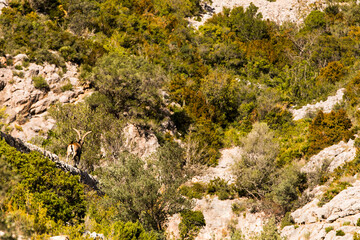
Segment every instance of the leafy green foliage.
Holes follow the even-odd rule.
[[[318,206],[322,206],[333,199],[335,196],[343,190],[347,188],[348,186],[352,186],[350,183],[346,182],[335,182],[330,187],[323,195],[320,200],[318,204]]]
[[[310,12],[303,25],[284,24],[280,26],[270,21],[265,21],[252,3],[248,8],[238,7],[216,14],[197,30],[190,27],[186,18],[202,14],[203,10],[199,0],[106,0],[102,1],[82,0],[41,0],[25,1],[15,0],[2,10],[0,17],[0,53],[6,56],[6,65],[11,66],[14,61],[12,57],[20,53],[27,53],[30,62],[55,64],[65,70],[67,60],[80,65],[82,79],[94,92],[85,102],[74,105],[55,105],[49,113],[58,123],[50,133],[50,138],[43,141],[49,149],[64,156],[67,144],[77,139],[73,127],[85,131],[92,131],[85,141],[81,164],[84,169],[93,171],[100,166],[109,166],[109,169],[98,169],[106,178],[108,198],[102,199],[109,202],[105,212],[113,211],[114,215],[108,214],[111,221],[105,222],[106,215],[94,214],[96,225],[109,236],[123,237],[128,230],[137,238],[152,238],[143,229],[161,229],[161,224],[169,213],[163,205],[175,204],[174,213],[183,207],[180,193],[189,197],[200,197],[206,194],[216,194],[222,199],[235,197],[234,188],[221,180],[215,180],[206,186],[184,186],[178,189],[191,173],[184,173],[198,164],[216,165],[222,147],[244,145],[245,155],[236,165],[238,194],[264,199],[264,204],[287,211],[306,186],[305,179],[293,163],[341,140],[348,140],[353,134],[351,119],[357,117],[359,77],[352,74],[358,71],[360,51],[359,4],[329,4],[324,12],[317,10]],[[123,128],[129,122],[158,136],[161,146],[158,153],[147,162],[148,172],[142,170],[144,164],[123,153]],[[299,107],[314,100],[323,100],[342,86],[346,86],[345,102],[350,118],[342,110],[327,114],[318,114],[313,121],[307,119],[294,122],[288,108]],[[177,130],[174,136],[181,139],[184,144],[182,150],[167,137],[163,137],[169,118],[174,122]],[[53,220],[47,217],[48,208],[42,204],[36,219],[39,231],[48,231],[40,228]],[[359,171],[356,160],[335,171],[334,178]],[[121,177],[115,178],[112,173],[117,176],[128,176],[130,188],[110,189],[113,184],[124,181]],[[318,178],[315,182],[325,182],[329,177],[323,170]],[[267,126],[261,131],[258,122],[265,122]],[[63,85],[62,91],[71,90],[71,85]],[[35,218],[23,223],[34,226]],[[42,81],[38,89],[49,89]],[[274,230],[267,237],[277,239]],[[13,218],[22,219],[24,213],[19,213]],[[14,74],[21,76],[20,66]],[[127,173],[126,168],[132,169],[133,175]],[[37,196],[27,196],[37,202]],[[243,238],[240,233],[233,237]],[[141,189],[142,184],[150,189]],[[116,167],[109,163],[120,163]]]
[[[325,232],[328,233],[334,229],[334,227],[332,226],[327,227],[325,228]]]
[[[318,78],[322,81],[327,81],[333,84],[341,80],[345,73],[344,65],[337,61],[333,62],[331,62],[324,68],[320,69],[320,74]]]
[[[197,211],[185,210],[180,213],[182,219],[180,224],[179,225],[180,235],[182,239],[194,239],[202,227],[206,225],[203,213],[201,211]]]
[[[310,30],[318,29],[320,28],[324,28],[326,25],[325,17],[325,13],[318,10],[313,10],[305,19],[305,26]]]
[[[196,198],[197,199],[201,199],[204,195],[206,192],[206,186],[205,186],[202,184],[197,182],[195,183],[194,183],[190,186],[185,185],[181,186],[180,190],[180,194],[189,198],[190,199]]]
[[[345,233],[341,230],[337,230],[336,232],[336,236],[345,236]]]
[[[22,154],[6,144],[4,140],[0,140],[0,153],[1,159],[5,160],[14,170],[19,177],[19,183],[11,185],[11,194],[7,200],[11,208],[15,208],[27,210],[31,208],[29,214],[34,214],[36,219],[41,213],[41,208],[45,212],[46,216],[59,223],[67,223],[65,222],[75,223],[83,220],[86,209],[86,203],[84,195],[84,188],[79,182],[78,177],[72,176],[56,168],[54,163],[43,157],[38,153],[33,152],[29,154]],[[40,222],[36,231],[43,232],[47,229]],[[35,206],[42,206],[37,211]]]
[[[236,193],[236,191],[235,186],[231,185],[228,185],[226,181],[220,178],[216,178],[212,180],[211,179],[207,187],[207,193],[211,195],[216,195],[218,196],[220,200],[232,199],[235,197]]]
[[[305,174],[301,173],[300,169],[290,165],[282,169],[274,183],[271,188],[271,194],[273,201],[277,203],[283,207],[285,211],[289,211],[292,207],[295,200],[297,200],[299,195],[306,189],[307,185],[307,179]]]
[[[261,13],[257,13],[258,8],[255,5],[251,4],[244,12],[244,7],[238,7],[231,9],[225,9],[225,11],[214,16],[212,19],[208,20],[209,23],[225,25],[227,27],[237,34],[241,41],[246,42],[244,41],[259,40],[269,37],[266,22],[262,21],[262,17]]]
[[[116,210],[118,215],[121,219],[135,221],[139,220],[147,229],[161,230],[164,222],[168,216],[181,210],[187,201],[178,193],[177,189],[186,179],[186,173],[183,168],[180,149],[174,151],[174,145],[166,145],[158,151],[158,162],[155,162],[156,166],[149,165],[146,170],[144,167],[144,162],[140,159],[129,154],[120,154],[117,160],[117,164],[108,167],[102,171],[102,186],[105,193],[107,193],[116,206]],[[170,169],[169,165],[175,167]]]
[[[216,178],[212,180],[211,179],[209,183],[205,184],[197,182],[196,183],[192,183],[191,186],[187,185],[183,185],[180,189],[180,193],[184,196],[188,197],[190,199],[194,198],[199,199],[200,199],[205,195],[209,194],[210,195],[216,195],[218,196],[220,200],[232,199],[235,197],[236,193],[236,189],[234,185],[228,185],[226,181],[220,178]]]
[[[273,134],[265,123],[256,123],[252,131],[248,135],[244,141],[243,152],[242,158],[238,161],[234,167],[234,173],[237,177],[236,184],[240,191],[244,191],[249,195],[253,197],[263,197],[270,191],[270,187],[273,183],[274,175],[276,171],[276,165],[275,160],[279,149],[278,145],[275,141]]]
[[[272,218],[264,225],[263,230],[258,238],[260,240],[268,240],[266,239],[280,240],[282,239],[278,230],[275,223],[275,218]]]
[[[117,53],[112,53],[101,58],[93,69],[90,77],[92,84],[94,84],[100,95],[109,104],[104,106],[104,102],[91,102],[93,108],[100,106],[106,107],[108,112],[113,113],[116,117],[122,112],[128,113],[129,117],[145,120],[152,119],[159,119],[162,115],[160,111],[161,103],[159,88],[163,82],[165,77],[159,68],[153,65],[144,59],[140,57],[122,55]]]
[[[310,155],[317,153],[324,148],[333,144],[337,143],[342,140],[346,141],[352,137],[353,133],[351,129],[352,125],[351,120],[347,116],[345,110],[341,109],[335,112],[333,111],[327,114],[319,111],[316,116],[313,120],[309,127],[309,141],[310,145],[307,154]]]
[[[50,89],[50,88],[46,80],[41,76],[36,76],[32,78],[33,83],[35,87],[35,88],[45,91],[49,91]]]

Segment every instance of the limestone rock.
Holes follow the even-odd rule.
[[[60,236],[54,236],[49,238],[49,240],[70,240],[70,238],[66,235],[62,235]]]
[[[13,72],[18,71],[12,65],[5,68],[0,68],[0,105],[6,107],[7,121],[11,126],[20,126],[11,131],[15,136],[27,141],[41,133],[44,134],[54,126],[54,121],[47,117],[46,113],[49,107],[57,102],[64,103],[75,103],[78,101],[82,101],[85,95],[89,95],[80,84],[78,80],[78,73],[76,64],[66,63],[67,72],[63,73],[63,69],[60,69],[53,64],[44,63],[42,66],[31,62],[27,69],[22,70],[24,77],[13,76]],[[50,91],[46,92],[35,88],[32,79],[35,76],[41,76],[49,83]],[[69,82],[69,78],[73,85],[73,90],[64,92],[60,91],[61,87]],[[28,57],[24,54],[20,54],[14,57],[14,62],[20,63]]]
[[[199,176],[195,176],[192,180],[192,182],[200,182],[207,183],[216,178],[220,178],[225,180],[229,184],[235,183],[235,177],[232,173],[231,169],[234,163],[241,155],[241,150],[238,146],[233,148],[225,149],[221,150],[221,158],[220,158],[217,166],[215,167],[209,167],[205,172],[205,173]]]
[[[262,15],[264,19],[268,19],[280,24],[287,21],[298,23],[303,21],[302,20],[312,9],[311,5],[312,5],[319,9],[323,9],[325,6],[325,0],[278,0],[271,2],[267,0],[213,0],[211,4],[205,7],[206,12],[202,17],[201,21],[197,21],[193,19],[189,20],[192,25],[197,28],[200,26],[215,13],[218,13],[222,11],[224,7],[231,8],[241,6],[246,8],[252,3],[259,8],[258,10]]]
[[[354,159],[356,154],[356,149],[354,145],[354,140],[351,139],[346,143],[342,141],[339,143],[324,149],[316,155],[312,156],[310,159],[302,169],[303,172],[311,172],[315,171],[320,168],[325,161],[330,161],[329,169],[328,170],[332,172],[338,167],[342,165],[346,162],[350,161]]]
[[[128,124],[124,129],[124,137],[125,135],[124,147],[130,152],[143,158],[150,156],[152,153],[156,152],[157,148],[160,146],[156,137],[152,132],[143,130],[138,128],[134,125],[132,124]]]
[[[23,61],[29,58],[27,56],[26,54],[20,54],[16,55],[13,59],[14,63],[14,65],[17,65],[22,64]]]
[[[308,104],[299,109],[290,109],[293,115],[293,119],[295,120],[299,120],[305,118],[310,113],[315,113],[319,110],[323,110],[324,113],[330,113],[334,106],[342,101],[345,89],[341,87],[337,92],[335,96],[329,96],[326,101],[321,101],[314,104]]]
[[[298,227],[290,226],[285,227],[282,231],[282,236],[292,239],[315,239],[313,240],[322,239],[337,239],[336,231],[341,230],[346,234],[340,239],[352,239],[354,232],[360,232],[360,228],[357,224],[357,221],[360,217],[360,181],[358,180],[351,186],[341,192],[330,201],[321,207],[317,206],[319,200],[315,199],[301,208],[292,213],[291,215]],[[335,230],[326,233],[325,228],[331,227]]]

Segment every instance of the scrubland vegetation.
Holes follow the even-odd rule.
[[[339,181],[341,176],[350,175],[359,169],[358,158],[335,171],[333,176],[320,171],[321,176],[310,177],[299,171],[299,161],[307,159],[326,147],[354,137],[358,129],[360,96],[360,6],[351,0],[347,5],[331,1],[323,11],[313,10],[302,24],[285,23],[280,26],[264,20],[253,4],[246,9],[239,7],[216,14],[197,30],[189,26],[187,19],[203,13],[199,0],[31,0],[11,0],[0,16],[0,54],[14,56],[20,53],[28,54],[30,62],[55,64],[65,69],[67,60],[78,64],[81,70],[81,81],[95,91],[83,103],[52,106],[48,113],[58,122],[43,144],[51,151],[64,156],[67,143],[76,138],[73,127],[92,132],[88,137],[82,157],[82,167],[100,178],[104,196],[99,196],[78,182],[78,178],[56,169],[54,164],[35,153],[21,154],[0,140],[0,222],[8,240],[20,235],[41,239],[57,234],[67,234],[73,239],[80,239],[85,230],[100,232],[110,239],[164,239],[164,223],[171,214],[180,212],[183,219],[180,228],[182,239],[191,239],[205,223],[202,213],[190,211],[191,198],[201,198],[204,194],[217,195],[222,199],[245,196],[257,201],[257,209],[267,209],[279,219],[302,202],[301,193],[308,187],[331,180],[331,187],[322,200],[326,202],[349,184]],[[236,184],[230,186],[219,178],[206,185],[183,186],[199,166],[215,166],[220,155],[219,148],[241,146],[245,152],[235,165]],[[160,144],[158,151],[146,161],[124,151],[122,129],[129,123],[156,134]],[[317,112],[300,121],[293,121],[289,109],[326,98],[341,87],[346,88],[343,102],[330,113]],[[261,239],[279,239],[272,222],[264,228]],[[39,77],[33,77],[34,87],[47,91],[49,87]],[[173,122],[176,128],[172,136],[163,127],[169,121]],[[233,230],[233,239],[241,239],[241,234]],[[72,86],[66,85],[62,91],[72,90]],[[7,65],[12,65],[12,58],[8,57]]]

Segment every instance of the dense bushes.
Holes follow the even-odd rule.
[[[315,154],[324,148],[333,144],[337,143],[342,140],[348,141],[354,134],[352,130],[351,131],[352,124],[346,113],[344,109],[341,109],[337,111],[332,111],[327,114],[319,111],[316,116],[313,120],[309,127],[309,139],[310,145],[307,154],[310,155]]]
[[[13,211],[17,209],[22,210],[35,217],[35,227],[34,231],[38,233],[44,233],[47,227],[45,222],[52,220],[60,224],[82,222],[86,211],[86,204],[83,185],[79,183],[78,177],[72,176],[56,168],[54,163],[43,157],[38,153],[33,152],[29,154],[22,154],[6,144],[4,140],[0,140],[0,155],[1,159],[11,166],[14,172],[18,177],[18,183],[9,183],[10,188],[6,197],[6,210]]]
[[[168,144],[159,150],[156,161],[148,165],[146,169],[142,160],[130,154],[120,153],[117,159],[117,164],[111,165],[103,169],[101,175],[102,188],[114,204],[117,216],[123,220],[139,221],[148,229],[162,230],[164,222],[168,216],[181,210],[186,206],[186,201],[179,193],[177,189],[186,180],[189,173],[184,168],[184,162],[181,161],[182,157],[181,149],[175,144]]]
[[[203,213],[200,211],[195,211],[187,210],[181,212],[181,222],[179,225],[180,235],[182,239],[194,239],[202,227],[206,225]]]

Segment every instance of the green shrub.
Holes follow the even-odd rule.
[[[285,227],[285,226],[289,226],[294,225],[295,222],[294,221],[292,217],[291,216],[291,212],[287,212],[283,218],[282,217],[280,228],[281,226],[281,229]]]
[[[209,184],[207,186],[207,193],[211,195],[216,195],[218,196],[220,200],[233,199],[236,193],[235,187],[231,185],[229,186],[225,180],[218,177],[210,181]]]
[[[243,141],[243,154],[234,165],[233,172],[237,176],[236,185],[240,191],[242,191],[250,195],[251,197],[262,198],[269,193],[271,187],[275,180],[274,175],[278,169],[275,160],[279,151],[279,146],[274,137],[274,133],[269,128],[266,123],[255,123],[252,130]]]
[[[307,155],[310,156],[317,153],[324,148],[337,143],[342,140],[347,141],[352,137],[354,133],[351,129],[352,125],[351,121],[348,117],[345,110],[341,109],[337,111],[332,111],[329,113],[324,113],[320,110],[317,115],[313,120],[309,127],[309,141],[310,145],[308,150]]]
[[[326,14],[318,10],[314,10],[306,17],[304,21],[305,23],[306,28],[310,29],[308,30],[323,28],[326,26],[325,15]]]
[[[205,195],[206,191],[206,186],[200,183],[196,182],[197,183],[193,183],[191,186],[187,186],[185,185],[180,187],[180,194],[189,198],[190,199],[197,198],[195,199],[200,199]]]
[[[39,89],[45,91],[49,91],[50,89],[50,88],[46,80],[41,76],[36,76],[32,77],[32,80],[34,85],[36,89]]]
[[[182,239],[194,239],[202,227],[206,225],[203,213],[200,211],[185,210],[181,212],[181,222],[179,225],[180,235]]]
[[[14,71],[13,74],[13,76],[17,76],[21,78],[25,77],[24,76],[24,72],[23,71],[19,71],[19,72]]]
[[[329,62],[327,66],[321,69],[320,70],[320,74],[317,78],[321,81],[326,81],[331,83],[332,84],[336,84],[334,83],[339,82],[344,75],[345,73],[344,65],[340,62],[339,61],[335,61],[333,62]]]
[[[246,203],[242,202],[234,202],[232,205],[232,212],[234,212],[238,217],[242,212],[246,211],[247,208]]]
[[[345,236],[345,233],[341,230],[337,230],[336,232],[336,236]]]
[[[46,211],[46,216],[59,223],[72,223],[82,221],[86,210],[86,204],[83,185],[79,183],[79,176],[73,176],[57,168],[55,163],[45,158],[39,152],[32,152],[28,154],[24,154],[19,152],[14,148],[7,145],[4,140],[0,140],[0,157],[5,158],[8,163],[20,177],[20,181],[17,185],[12,187],[11,197],[8,202],[10,206],[28,211],[29,203],[29,199],[32,199],[33,206],[42,206]],[[32,212],[27,213],[32,215]]]
[[[60,88],[62,92],[68,91],[72,91],[73,89],[73,85],[70,83],[68,83],[62,86],[60,87],[62,88]]]
[[[25,68],[29,67],[30,63],[30,62],[26,60],[22,62],[22,66]]]
[[[356,226],[360,226],[360,217],[357,221]]]
[[[325,228],[325,232],[328,233],[334,229],[334,227],[332,226],[327,227]]]
[[[350,183],[346,182],[334,182],[332,186],[325,192],[318,203],[318,206],[322,206],[333,199],[333,198],[343,190],[347,188],[348,186],[352,186]]]
[[[6,63],[8,66],[12,66],[14,61],[12,58],[8,58]]]
[[[18,70],[22,70],[24,68],[22,66],[18,64],[18,65],[15,66],[15,69]]]
[[[353,240],[360,240],[360,234],[355,232],[353,235]]]

